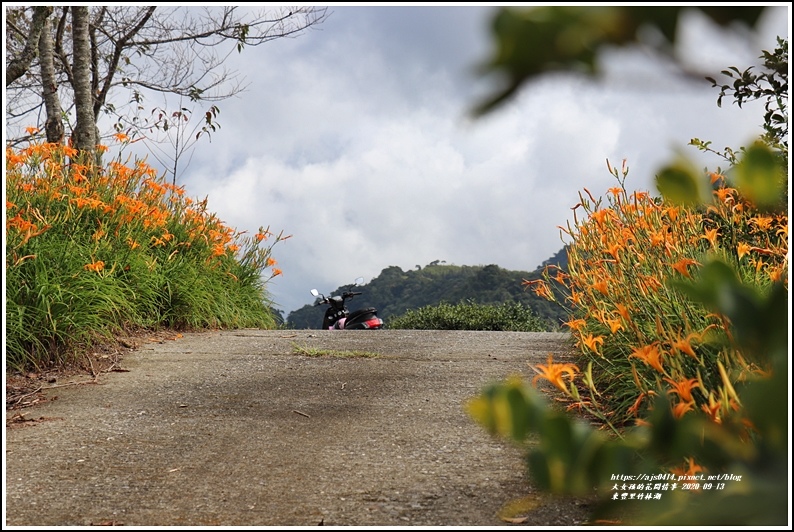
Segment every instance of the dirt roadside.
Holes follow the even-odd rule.
[[[491,437],[465,414],[462,406],[488,383],[517,373],[531,379],[530,364],[543,363],[551,352],[561,361],[571,356],[566,334],[457,331],[286,331],[238,330],[189,333],[173,341],[146,344],[123,357],[116,372],[101,374],[94,384],[49,389],[48,399],[20,412],[31,422],[10,424],[6,429],[6,493],[5,526],[111,525],[144,526],[507,526],[511,521],[522,526],[576,526],[584,523],[590,510],[584,501],[548,498],[531,490],[520,450]],[[325,350],[377,353],[377,358],[298,355],[296,347],[307,353]]]

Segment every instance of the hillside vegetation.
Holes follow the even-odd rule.
[[[568,319],[565,307],[541,297],[532,290],[527,290],[525,281],[541,279],[541,268],[553,263],[563,269],[567,267],[567,256],[564,247],[534,272],[505,270],[496,265],[476,266],[464,266],[444,264],[435,261],[423,267],[405,271],[397,266],[389,266],[367,284],[355,289],[363,294],[349,301],[349,310],[372,306],[376,308],[388,327],[390,320],[420,308],[442,304],[455,305],[462,303],[481,305],[503,305],[509,303],[519,303],[529,309],[541,319],[548,323],[548,330],[558,330],[562,322]],[[296,329],[319,328],[325,308],[309,304],[290,313],[287,318],[287,326]],[[337,295],[352,289],[352,285],[344,285],[327,295]]]
[[[19,149],[6,149],[6,367],[12,369],[40,368],[71,359],[98,341],[109,341],[118,332],[143,328],[197,328],[276,327],[266,284],[281,272],[271,254],[273,245],[289,237],[263,227],[253,236],[228,226],[207,209],[207,202],[188,197],[184,188],[170,184],[142,159],[123,164],[120,157],[103,165],[82,156],[71,146],[42,142]],[[119,134],[116,139],[125,143],[125,135]]]

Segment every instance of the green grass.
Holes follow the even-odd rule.
[[[6,151],[6,366],[10,371],[45,367],[72,359],[78,346],[85,347],[127,329],[183,329],[252,327],[270,329],[276,327],[266,286],[269,279],[281,273],[270,253],[274,244],[287,237],[276,236],[263,228],[253,236],[229,227],[206,209],[206,202],[186,198],[184,189],[168,184],[141,160],[128,166],[112,160],[102,167],[81,164],[76,152],[67,146],[44,144]]]
[[[293,353],[304,356],[315,357],[351,358],[377,358],[381,356],[380,354],[366,351],[350,350],[339,350],[327,349],[305,346],[297,344],[293,344]]]
[[[551,326],[542,318],[538,316],[529,308],[517,302],[507,302],[500,304],[487,305],[464,302],[453,304],[443,302],[434,306],[428,306],[410,310],[404,314],[390,319],[387,324],[390,329],[443,330],[513,331],[534,332],[542,332],[550,330]]]

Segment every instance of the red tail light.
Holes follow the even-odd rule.
[[[365,321],[364,324],[365,328],[372,329],[378,328],[382,327],[383,323],[382,319],[376,317]]]

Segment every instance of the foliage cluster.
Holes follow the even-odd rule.
[[[535,366],[536,380],[546,379],[568,398],[570,408],[584,409],[601,420],[597,429],[547,406],[539,393],[516,379],[491,386],[468,404],[469,413],[489,431],[527,445],[527,460],[534,481],[544,490],[585,495],[597,493],[601,499],[598,516],[646,525],[784,525],[789,519],[789,487],[788,284],[787,141],[780,126],[787,123],[787,52],[782,45],[774,54],[785,62],[779,83],[731,68],[724,75],[739,74],[732,88],[737,99],[767,98],[765,136],[737,153],[728,148],[721,154],[731,165],[728,171],[700,172],[682,158],[659,172],[656,185],[664,198],[653,198],[647,192],[628,194],[624,186],[629,168],[609,169],[621,185],[610,190],[606,202],[585,189],[577,206],[587,215],[562,230],[571,237],[568,271],[548,268],[542,280],[529,283],[537,292],[553,299],[549,284],[565,284],[574,310],[568,323],[586,366],[553,362]],[[540,435],[540,444],[529,446],[526,439],[531,432]],[[770,83],[771,92],[755,92],[759,82]],[[709,144],[695,139],[690,143],[709,152]],[[617,428],[613,422],[634,421],[634,426]],[[611,427],[616,437],[610,437],[602,428]]]
[[[735,23],[750,27],[757,26],[766,6],[668,5],[613,5],[595,6],[583,5],[524,6],[503,6],[497,9],[492,21],[492,32],[495,38],[494,52],[489,60],[480,66],[483,74],[497,74],[501,86],[472,110],[475,116],[486,114],[514,96],[522,85],[544,74],[552,72],[573,72],[592,76],[599,75],[602,66],[598,54],[609,48],[639,44],[666,57],[686,75],[692,75],[675,56],[675,42],[678,37],[682,15],[685,11],[697,11],[717,25],[725,27]]]
[[[732,345],[730,324],[721,316],[692,303],[671,282],[692,278],[703,264],[716,257],[735,268],[743,282],[766,292],[773,282],[785,280],[787,274],[788,214],[763,211],[727,183],[724,175],[710,174],[713,199],[707,208],[689,207],[655,198],[644,192],[627,193],[623,184],[629,170],[609,168],[622,185],[611,189],[606,202],[581,193],[579,205],[587,215],[563,230],[574,240],[569,249],[568,273],[547,267],[546,280],[537,282],[535,289],[546,294],[545,282],[557,282],[569,287],[574,311],[567,324],[577,344],[593,368],[593,379],[585,384],[596,391],[610,419],[623,422],[644,417],[653,394],[660,390],[676,395],[675,411],[679,416],[691,409],[707,409],[715,420],[724,417],[737,407],[730,384],[752,378],[768,370]],[[677,195],[678,181],[685,171],[680,165],[662,170],[659,187]],[[762,144],[749,148],[745,164],[757,164],[753,172],[767,168],[764,157],[774,157]],[[773,168],[769,181],[783,184],[784,176]],[[695,201],[701,195],[693,189],[692,197]]]
[[[588,369],[582,371],[574,364],[549,362],[535,367],[537,379],[547,379],[570,400],[570,407],[587,410],[613,429],[617,438],[547,407],[541,396],[517,379],[490,387],[467,405],[471,415],[490,431],[524,444],[530,432],[541,434],[541,444],[528,450],[528,463],[534,479],[545,490],[583,495],[598,493],[603,503],[594,517],[616,517],[643,524],[734,524],[777,525],[786,523],[788,458],[788,299],[786,251],[787,223],[782,212],[767,212],[746,198],[771,187],[782,194],[781,173],[754,166],[758,159],[751,151],[767,149],[756,144],[742,161],[758,177],[741,188],[716,187],[713,200],[703,210],[635,195],[629,203],[622,186],[608,212],[622,211],[625,205],[643,206],[641,223],[632,218],[634,231],[648,228],[648,222],[667,224],[668,241],[657,257],[649,246],[635,250],[633,266],[638,272],[636,281],[626,274],[605,293],[600,290],[601,275],[617,275],[622,255],[607,250],[615,242],[600,235],[610,235],[622,218],[616,214],[604,215],[600,225],[594,208],[589,219],[576,225],[568,275],[558,277],[570,285],[580,314],[570,322]],[[726,188],[732,198],[729,221],[746,232],[734,234],[735,241],[712,238],[706,233],[712,215],[724,212]],[[659,283],[647,284],[647,256],[658,262]],[[611,421],[634,417],[636,426],[617,430]],[[619,295],[625,304],[608,296],[625,284],[632,289]],[[760,227],[756,220],[767,216],[780,224]],[[635,247],[641,240],[633,233],[623,241]],[[660,496],[648,502],[649,493],[635,490],[653,490]],[[678,209],[674,226],[667,209]],[[670,185],[660,173],[660,189]],[[693,232],[699,218],[703,233]],[[761,238],[767,246],[750,245]]]
[[[379,316],[387,322],[412,310],[443,304],[454,305],[467,301],[482,305],[502,305],[508,303],[518,303],[529,309],[542,320],[548,323],[547,330],[556,330],[567,317],[566,309],[523,288],[521,284],[524,279],[540,279],[541,269],[531,272],[505,270],[495,265],[479,266],[459,266],[435,261],[429,265],[406,271],[397,266],[387,267],[366,285],[355,289],[363,294],[350,301],[350,310],[371,306],[377,308]],[[289,328],[318,328],[322,321],[322,309],[310,304],[289,313],[287,320]],[[543,263],[557,264],[565,268],[563,251]],[[337,295],[353,288],[349,285],[337,288],[331,295]]]
[[[549,323],[539,317],[529,308],[518,302],[505,302],[501,304],[481,305],[470,302],[462,302],[457,304],[441,303],[435,306],[428,306],[410,310],[404,314],[391,319],[385,324],[392,329],[447,330],[508,331],[540,332],[549,330]]]
[[[732,84],[721,84],[712,77],[705,77],[715,87],[719,87],[720,91],[717,103],[721,107],[723,98],[727,95],[732,95],[734,102],[740,107],[748,101],[764,100],[765,111],[764,118],[764,141],[779,152],[783,157],[785,166],[787,166],[788,152],[789,117],[788,110],[788,40],[777,36],[777,46],[773,52],[763,51],[761,58],[763,62],[761,72],[755,73],[752,66],[742,71],[734,66],[720,72],[731,80]]]
[[[142,160],[127,164],[118,159],[102,167],[80,158],[72,147],[58,144],[34,144],[20,150],[6,149],[6,362],[8,369],[47,365],[69,354],[69,350],[128,327],[274,327],[266,286],[267,280],[281,273],[270,253],[275,244],[289,237],[261,228],[255,236],[235,231],[207,210],[207,200],[197,201],[185,196],[185,189],[165,182]]]

